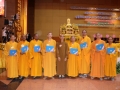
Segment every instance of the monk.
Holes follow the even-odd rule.
[[[46,78],[49,77],[53,79],[54,79],[54,75],[56,75],[56,58],[55,54],[56,50],[56,41],[52,39],[52,34],[51,32],[49,33],[48,33],[47,37],[49,38],[45,40],[43,44],[43,59],[44,57],[43,61],[44,75],[44,79],[48,79]]]
[[[106,46],[106,54],[105,65],[105,73],[106,79],[111,79],[113,81],[116,79],[114,78],[116,75],[116,69],[117,55],[117,48],[116,44],[113,43],[113,37],[109,36],[111,37],[108,37],[108,42]],[[113,48],[114,50],[109,53],[107,51],[109,48]]]
[[[78,64],[79,56],[81,52],[79,44],[76,42],[75,41],[75,37],[73,36],[72,35],[70,39],[71,41],[68,45],[69,48],[68,52],[69,52],[68,56],[67,69],[67,75],[70,77],[77,77],[78,75]],[[74,52],[74,50],[75,50],[75,51]]]
[[[116,43],[118,52],[118,57],[120,57],[120,43]],[[119,62],[118,60],[117,62]]]
[[[6,43],[5,47],[5,51],[4,51],[6,59],[6,67],[7,75],[8,79],[13,78],[17,78],[18,76],[18,55],[17,50],[18,46],[16,42],[15,41],[16,37],[13,35],[10,36],[10,41]]]
[[[91,74],[90,72],[91,79],[94,79],[96,77],[100,79],[101,80],[103,80],[104,74],[104,67],[105,63],[104,65],[105,61],[105,43],[102,39],[101,41],[101,34],[100,33],[96,33],[96,40],[92,42],[91,49]]]
[[[68,51],[68,46],[66,42],[64,40],[64,36],[62,35],[60,35],[60,42],[57,43],[56,51],[57,53],[57,75],[59,75],[59,78],[64,78],[66,73],[66,67],[67,69],[66,63],[67,65]]]
[[[84,30],[82,32],[82,39],[81,37],[79,44],[80,42],[81,50],[81,56],[79,61],[80,61],[79,65],[79,69],[80,77],[86,78],[88,75],[90,71],[90,53],[91,43],[91,39],[87,36],[87,32],[88,31]]]
[[[34,34],[34,38],[30,43],[30,50],[29,48],[30,52],[31,64],[31,77],[32,75],[34,79],[39,76],[42,76],[42,41],[39,40],[39,36],[36,32],[36,34]]]
[[[24,77],[28,77],[29,73],[29,52],[28,51],[29,47],[29,43],[30,42],[26,41],[26,37],[27,36],[23,35],[21,36],[21,40],[18,44],[19,57],[18,61],[19,65],[18,64],[19,68],[18,66],[20,78],[18,79],[22,79]]]

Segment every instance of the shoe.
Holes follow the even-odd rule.
[[[104,78],[100,78],[101,82],[103,79]]]
[[[115,79],[113,78],[111,78],[111,81],[115,81]]]
[[[87,74],[84,74],[84,78],[87,78]]]
[[[108,77],[104,77],[105,80],[108,80]]]
[[[35,79],[37,77],[35,76],[32,78]]]
[[[95,77],[91,77],[92,81],[94,78]]]
[[[63,75],[59,75],[59,78],[63,77],[61,76]]]
[[[22,77],[22,76],[18,78],[20,79],[24,78]]]
[[[52,79],[55,79],[53,76]]]
[[[79,77],[83,77],[82,73],[81,75],[80,73]]]
[[[62,78],[66,77],[64,76],[66,75],[62,75]]]
[[[110,78],[108,77],[104,77],[105,80],[108,80]]]
[[[48,78],[46,77],[42,78],[45,80]]]

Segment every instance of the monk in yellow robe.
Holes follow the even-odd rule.
[[[117,47],[118,55],[116,56],[120,57],[120,43],[116,43]]]
[[[44,41],[43,46],[43,59],[44,57],[43,61],[44,75],[44,79],[46,79],[48,77],[52,78],[53,80],[54,78],[55,73],[56,75],[56,58],[55,54],[56,50],[56,41],[52,39],[52,33],[48,33],[47,38],[48,36],[48,39]],[[51,48],[49,49],[51,50],[47,50],[47,47],[53,47]]]
[[[5,51],[4,51],[6,59],[6,65],[7,77],[10,78],[17,78],[18,76],[18,55],[17,50],[18,46],[16,42],[15,43],[15,39],[16,39],[14,35],[11,35],[10,37],[10,41],[6,43],[5,47]]]
[[[42,41],[39,40],[39,35],[37,33],[34,35],[34,39],[32,40],[31,40],[29,48],[30,48],[29,51],[30,51],[31,65],[31,77],[32,75],[34,79],[38,76],[42,76]]]
[[[29,73],[29,52],[28,51],[29,47],[29,43],[30,42],[26,41],[26,37],[27,36],[23,35],[21,36],[21,40],[18,44],[19,57],[18,61],[19,65],[18,64],[19,68],[18,66],[20,78],[18,79],[22,79],[22,77],[28,77]]]
[[[82,39],[81,37],[79,44],[80,42],[81,49],[81,53],[80,60],[78,61],[80,61],[79,65],[79,69],[80,77],[86,78],[90,71],[90,53],[91,43],[91,39],[87,36],[87,32],[88,31],[84,30],[82,32]]]
[[[81,52],[79,44],[76,42],[75,41],[75,37],[73,36],[72,35],[70,39],[71,41],[68,45],[69,50],[68,53],[69,53],[68,56],[67,69],[67,75],[71,77],[77,77],[79,72],[78,69],[78,61],[79,63],[78,59],[79,61],[79,56]]]
[[[112,79],[110,80],[114,81],[114,77],[116,76],[116,69],[117,55],[117,47],[115,43],[113,43],[113,38],[111,37],[108,38],[108,43],[106,45],[106,53],[105,66],[105,73],[106,79]],[[110,52],[107,52],[108,50],[109,49],[111,48],[115,49]]]
[[[98,33],[96,35],[96,40],[92,42],[91,47],[91,74],[90,72],[91,79],[94,79],[96,77],[100,78],[100,80],[103,80],[104,74],[104,67],[105,63],[104,65],[105,61],[105,43],[102,39],[101,41],[101,35],[102,34]]]

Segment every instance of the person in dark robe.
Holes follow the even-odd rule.
[[[66,42],[64,40],[64,36],[62,35],[60,35],[60,42],[57,43],[56,52],[57,52],[56,56],[57,54],[57,75],[59,75],[59,78],[64,78],[66,73],[67,64],[68,52],[68,46]]]
[[[26,35],[26,39],[29,43],[31,41],[31,37],[30,33],[27,33]]]

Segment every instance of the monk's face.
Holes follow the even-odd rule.
[[[113,38],[111,37],[109,37],[108,40],[109,43],[112,43],[113,42]]]
[[[87,31],[85,30],[83,30],[82,33],[83,36],[86,36],[87,35]]]
[[[60,39],[63,40],[64,40],[64,36],[62,35],[60,35]]]
[[[100,39],[101,38],[101,34],[99,33],[97,33],[96,36],[97,39]]]
[[[21,40],[25,41],[26,39],[26,35],[22,35],[21,38]]]
[[[48,33],[48,35],[47,35],[50,40],[52,37],[52,33]]]
[[[38,40],[39,39],[39,35],[37,34],[35,34],[34,37],[35,40]]]
[[[71,42],[75,42],[75,37],[73,35],[71,38]]]
[[[16,37],[13,35],[11,35],[10,39],[11,41],[15,41]]]

